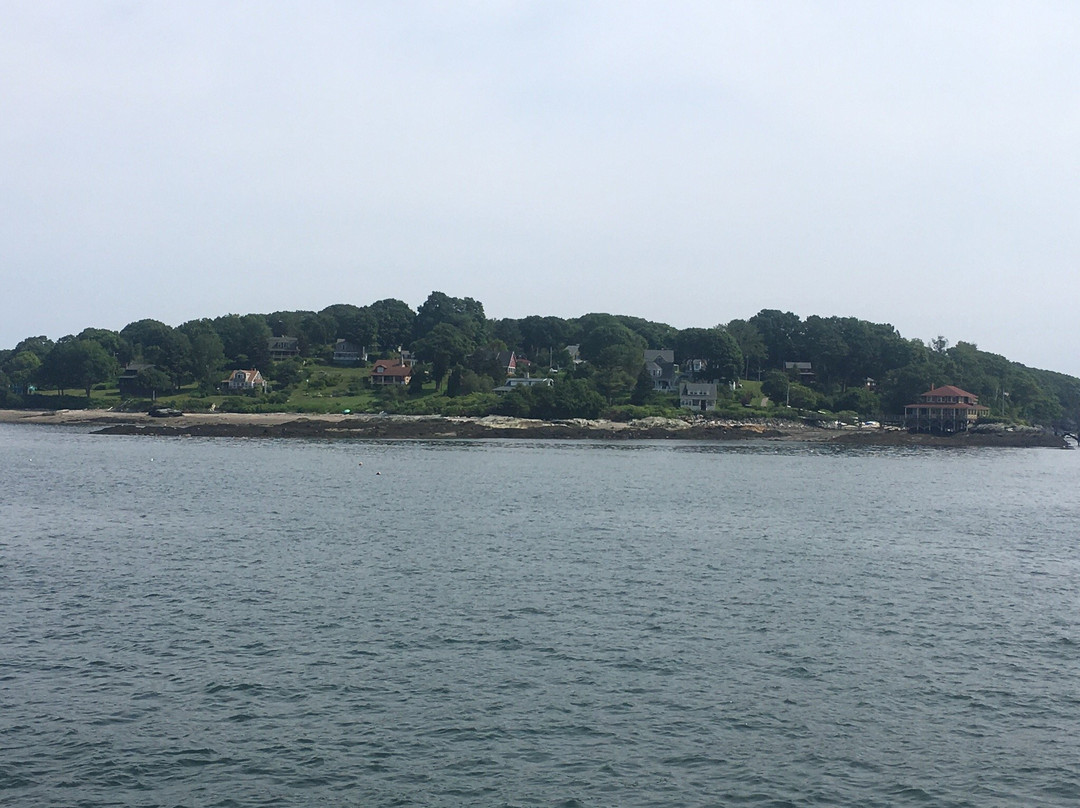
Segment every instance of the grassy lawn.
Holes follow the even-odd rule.
[[[173,394],[159,395],[154,403],[188,412],[212,411],[259,412],[340,413],[346,410],[357,413],[386,411],[393,412],[468,414],[489,412],[493,400],[490,393],[450,399],[435,391],[433,382],[428,382],[420,395],[409,395],[401,388],[372,388],[369,381],[370,369],[366,367],[337,367],[306,359],[301,379],[286,387],[271,379],[270,393],[254,395],[225,395],[218,392],[202,393],[196,384],[186,385]],[[142,399],[123,401],[115,385],[101,384],[93,388],[89,405],[80,391],[69,391],[61,398],[56,391],[39,391],[31,405],[45,409],[82,408],[122,408],[134,411],[146,411],[152,402]],[[744,380],[732,399],[720,405],[730,417],[766,415],[759,407],[762,395],[760,381]],[[677,396],[670,396],[665,415],[678,416]],[[737,402],[748,393],[751,397],[751,407],[744,408]]]

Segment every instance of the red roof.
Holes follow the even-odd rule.
[[[245,383],[252,384],[258,383],[262,378],[260,372],[256,369],[244,369],[240,370],[233,370],[228,377],[222,381],[226,382],[230,382],[235,378],[237,374],[243,374],[244,380]]]
[[[400,364],[399,360],[387,359],[376,360],[372,367],[371,374],[381,376],[399,376],[403,377],[412,375],[412,368],[405,365]]]
[[[919,407],[928,408],[951,408],[955,409],[964,408],[983,410],[989,410],[988,406],[977,404],[970,404],[962,402],[918,402],[920,403],[904,405],[908,408],[915,408]]]
[[[921,395],[923,396],[962,397],[970,398],[977,400],[977,396],[958,387],[950,385],[945,385],[931,390]]]

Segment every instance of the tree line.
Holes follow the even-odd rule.
[[[553,375],[555,386],[516,390],[499,402],[500,411],[544,417],[596,416],[605,406],[671,403],[655,390],[642,362],[645,349],[673,351],[677,364],[696,359],[697,377],[716,382],[739,404],[738,380],[761,380],[763,392],[775,401],[808,410],[851,411],[869,417],[900,413],[924,391],[943,384],[954,384],[976,394],[1000,416],[1075,428],[1080,412],[1080,378],[1017,364],[964,341],[952,345],[942,336],[928,342],[903,337],[893,326],[847,317],[805,317],[772,309],[711,327],[680,328],[636,317],[595,312],[574,318],[533,315],[522,318],[488,318],[480,301],[435,291],[415,310],[402,300],[386,299],[362,306],[340,303],[315,311],[236,314],[193,320],[174,327],[152,319],[138,320],[117,331],[92,327],[54,341],[45,336],[29,337],[0,354],[0,406],[20,406],[33,388],[90,393],[95,384],[110,383],[129,362],[141,362],[139,385],[165,393],[193,383],[206,393],[216,390],[228,369],[255,367],[281,385],[298,379],[301,360],[329,360],[336,339],[367,347],[372,356],[395,356],[409,350],[420,362],[414,377],[414,393],[429,379],[442,394],[453,397],[488,391],[506,375],[496,360],[501,352],[514,351],[533,375]],[[268,346],[272,337],[295,337],[301,359],[272,362]],[[813,376],[788,368],[787,363],[809,363]]]

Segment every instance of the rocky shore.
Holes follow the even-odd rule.
[[[95,410],[28,411],[0,410],[0,423],[49,424],[89,429],[99,434],[262,438],[465,439],[515,438],[526,439],[646,440],[667,439],[694,440],[734,440],[765,439],[859,445],[904,446],[951,446],[1064,447],[1066,441],[1052,433],[1031,429],[963,433],[951,436],[936,436],[883,428],[835,429],[810,426],[798,421],[738,421],[695,418],[689,420],[650,418],[627,422],[577,419],[551,422],[495,416],[481,418],[355,414],[302,415],[294,413],[245,414],[227,413],[193,413],[170,418],[155,418],[145,414]]]

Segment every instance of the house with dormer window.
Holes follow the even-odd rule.
[[[392,359],[381,359],[375,361],[370,374],[370,383],[374,386],[399,385],[408,385],[413,375],[413,368],[400,362],[402,360]]]
[[[679,370],[675,362],[674,351],[669,349],[655,350],[650,349],[643,352],[644,366],[652,381],[654,390],[663,391],[674,390],[678,384],[679,378]]]
[[[231,375],[222,381],[222,388],[230,392],[249,391],[261,389],[264,393],[269,385],[257,369],[240,369],[232,371]]]

